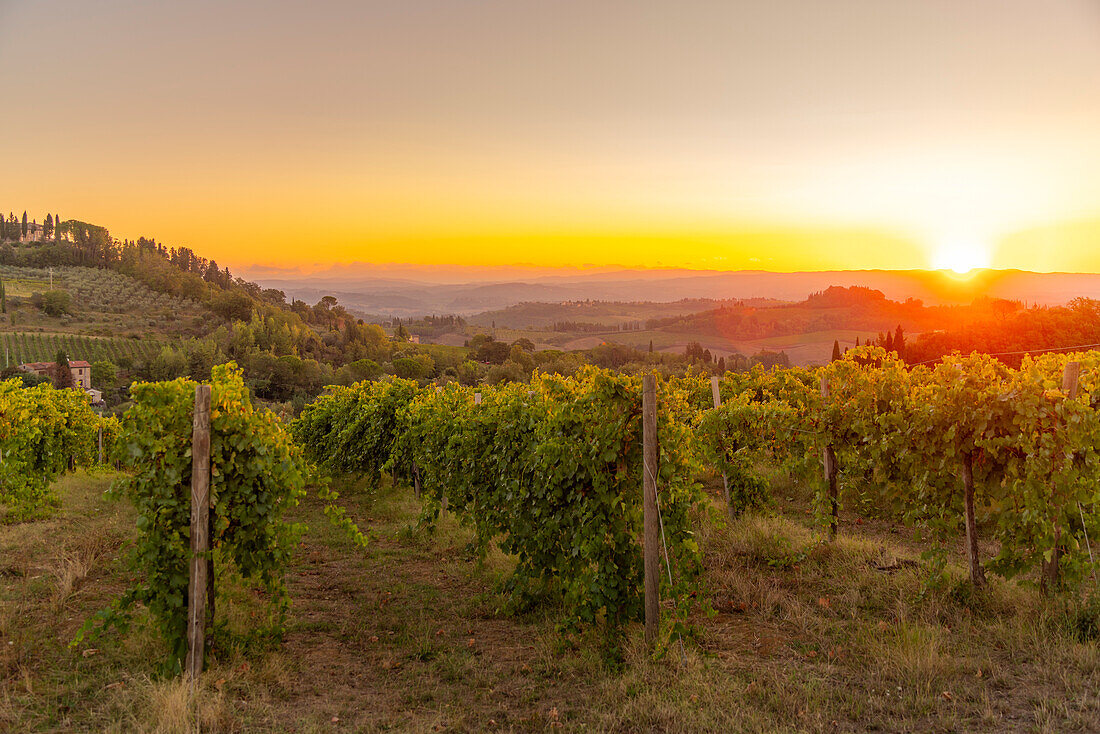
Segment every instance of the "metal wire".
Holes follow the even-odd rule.
[[[1058,347],[1054,347],[1039,349],[1031,349],[1007,352],[995,353],[981,353],[992,357],[1003,356],[1009,356],[1029,354],[1036,354],[1054,351],[1075,350],[1091,349],[1100,348],[1100,344],[1087,344],[1081,345]],[[918,366],[937,362],[950,355],[944,355],[938,358],[910,364],[909,366]]]
[[[657,486],[657,479],[655,474],[649,465],[648,460],[643,459],[646,470],[653,482],[654,487],[655,503],[657,510],[665,561],[670,587],[673,585],[673,579],[671,571],[671,566],[663,522],[663,516],[661,510],[659,496],[656,490]],[[681,654],[681,663],[686,662],[686,656],[682,635],[678,630],[677,635],[678,635]]]

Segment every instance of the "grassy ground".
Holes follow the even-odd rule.
[[[465,553],[468,532],[448,521],[432,535],[413,527],[417,508],[405,490],[347,491],[349,511],[376,536],[368,551],[354,550],[322,518],[319,505],[307,502],[298,513],[310,526],[288,577],[293,604],[289,630],[279,650],[246,656],[240,651],[223,652],[203,679],[195,707],[204,731],[539,731],[551,729],[610,731],[1093,731],[1100,729],[1100,653],[1095,642],[1077,642],[1061,614],[1028,589],[995,581],[988,592],[973,596],[960,584],[919,596],[923,578],[918,546],[907,533],[882,522],[846,523],[842,538],[830,547],[813,543],[801,497],[781,498],[779,514],[746,517],[729,526],[701,528],[714,616],[696,619],[700,638],[662,660],[650,661],[633,630],[622,670],[609,669],[593,645],[565,646],[554,630],[555,609],[517,617],[505,614],[494,584],[508,569],[508,559],[495,554],[482,563]],[[126,572],[120,560],[133,531],[130,510],[101,497],[110,477],[79,474],[58,484],[63,509],[56,519],[0,528],[0,731],[187,731],[190,704],[185,684],[155,676],[163,650],[145,627],[68,650],[67,645],[84,619],[125,588]]]

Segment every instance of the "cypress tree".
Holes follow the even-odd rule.
[[[904,360],[906,348],[904,332],[902,326],[899,324],[896,329],[894,337],[894,349],[900,359]]]
[[[54,386],[58,389],[73,388],[73,379],[69,362],[64,350],[59,350],[55,361],[54,380]]]
[[[28,231],[28,218],[27,213],[25,210],[22,216],[22,225],[21,227],[22,235],[25,239]]]
[[[832,350],[831,361],[836,361],[841,359],[841,352],[839,342],[838,340],[834,340],[834,344]]]
[[[6,302],[6,293],[2,279],[0,279],[0,313],[7,313]]]

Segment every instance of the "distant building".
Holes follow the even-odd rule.
[[[20,240],[22,242],[39,242],[43,240],[44,236],[44,226],[33,221],[27,224],[27,231],[25,235],[21,235]]]
[[[420,336],[418,335],[410,335],[409,338],[409,343],[416,344],[420,344]]]
[[[69,366],[75,387],[79,387],[87,391],[91,389],[91,366],[89,362],[81,360],[69,361]],[[48,376],[52,381],[55,377],[56,362],[33,362],[20,364],[18,369],[42,376]]]

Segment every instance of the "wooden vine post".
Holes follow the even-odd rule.
[[[656,380],[653,374],[643,375],[643,505],[644,551],[645,642],[650,645],[656,643],[659,626],[659,565],[658,560],[659,520],[657,514],[656,485],[658,454],[656,408]]]
[[[103,430],[101,426],[98,430],[98,462],[101,466],[104,462]]]
[[[830,516],[829,525],[829,533],[830,539],[835,539],[838,531],[839,521],[839,503],[837,481],[837,463],[834,448],[831,444],[827,443],[823,449],[823,458],[824,478],[826,482]],[[820,390],[823,399],[828,399],[830,395],[830,384],[827,376],[822,376]]]
[[[723,472],[722,476],[723,488],[723,494],[729,515],[731,520],[735,519],[735,515],[730,496],[727,473]],[[718,376],[711,376],[711,386],[713,402],[713,407],[717,409],[723,404],[720,395],[719,380]]]
[[[973,455],[970,451],[962,454],[962,476],[964,487],[964,502],[967,558],[970,580],[975,587],[985,586],[985,575],[979,559],[975,513],[975,492],[973,476]]]
[[[1054,541],[1051,559],[1043,561],[1043,575],[1041,581],[1041,585],[1043,593],[1050,593],[1056,589],[1060,581],[1060,559],[1062,554],[1061,543],[1061,523],[1056,519],[1054,527]],[[1078,391],[1078,383],[1081,366],[1077,361],[1066,362],[1062,378],[1062,390],[1066,395],[1066,399],[1071,401],[1076,399]]]
[[[188,648],[186,671],[192,680],[196,680],[203,669],[209,569],[207,561],[210,546],[209,519],[210,471],[210,421],[211,389],[210,385],[198,385],[196,389],[193,424],[191,499],[191,544],[190,585],[188,597]]]

